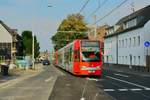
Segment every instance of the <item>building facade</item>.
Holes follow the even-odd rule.
[[[150,49],[149,47],[145,47],[144,43],[147,41],[150,41],[150,12],[150,6],[148,6],[135,12],[125,17],[118,21],[115,26],[109,27],[107,33],[105,37],[104,44],[105,53],[104,54],[104,61],[105,63],[114,64],[131,66],[138,67],[146,67],[146,56],[150,55]]]
[[[22,55],[23,51],[22,38],[17,34],[17,30],[15,29],[10,29],[4,22],[0,21],[0,59],[13,58],[16,56]]]
[[[104,42],[104,37],[107,31],[108,25],[104,25],[102,26],[98,26],[96,29],[96,33],[95,35],[94,27],[91,26],[90,29],[90,33],[89,31],[88,38],[91,40],[101,40],[99,41]]]

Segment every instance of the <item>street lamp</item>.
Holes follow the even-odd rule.
[[[32,44],[32,68],[35,69],[34,59],[35,61],[34,56],[34,33],[32,33],[32,39],[33,37]]]

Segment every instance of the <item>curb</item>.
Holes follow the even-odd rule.
[[[106,68],[103,67],[103,70],[108,70],[120,72],[127,73],[128,74],[141,76],[146,77],[150,77],[150,73],[149,75],[138,72],[133,71],[131,72],[125,70],[121,70],[110,68],[112,69]]]

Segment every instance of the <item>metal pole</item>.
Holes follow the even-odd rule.
[[[34,59],[35,61],[34,56],[34,32],[32,35],[33,40],[32,41],[32,68],[35,69]]]
[[[94,24],[95,22],[94,29],[94,39],[96,39],[97,35],[97,30],[96,19],[96,15],[94,15]]]

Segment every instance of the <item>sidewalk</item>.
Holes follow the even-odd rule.
[[[110,70],[114,71],[123,72],[130,74],[138,75],[139,76],[150,77],[150,72],[144,72],[139,70],[131,69],[133,68],[119,66],[111,65],[107,66],[109,65],[107,65],[103,66],[103,69],[106,70]]]
[[[17,68],[10,71],[9,70],[9,75],[7,76],[2,76],[0,73],[0,88],[2,84],[4,85],[6,83],[10,81],[15,81],[16,79],[28,77],[33,75],[42,71],[43,66],[40,65],[42,64],[37,64],[35,65],[36,69],[35,70],[31,69],[24,70],[22,69]]]

